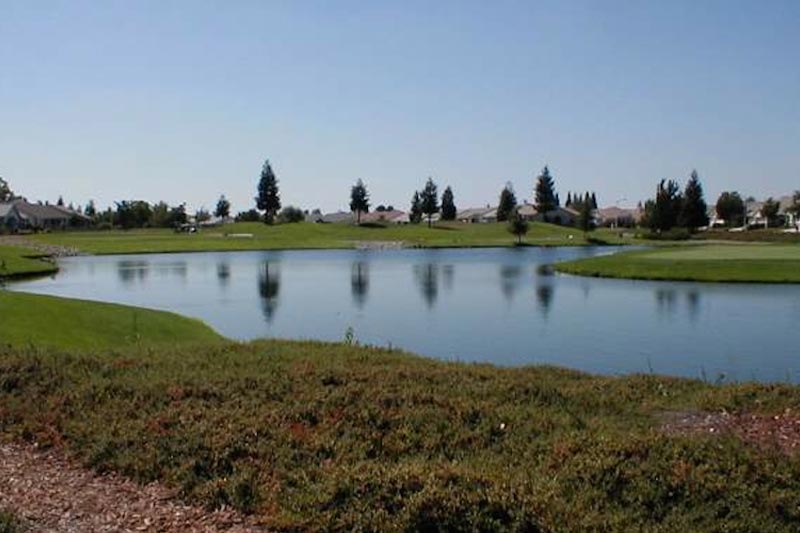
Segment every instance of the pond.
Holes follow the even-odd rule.
[[[62,270],[52,278],[15,283],[12,290],[121,303],[171,311],[202,319],[225,336],[242,340],[267,337],[340,341],[349,336],[364,344],[397,347],[440,359],[490,363],[507,366],[550,364],[603,374],[649,372],[723,381],[800,381],[800,285],[710,284],[599,279],[544,274],[539,267],[553,262],[614,252],[613,248],[499,248],[495,249],[278,251],[75,257],[61,260]]]

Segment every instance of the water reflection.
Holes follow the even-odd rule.
[[[231,273],[231,268],[229,262],[222,261],[217,263],[216,267],[217,271],[217,278],[220,286],[224,287],[228,285],[230,281]]]
[[[511,302],[515,293],[520,289],[521,281],[523,270],[520,265],[501,265],[499,270],[500,274],[500,285],[501,291],[507,302]]]
[[[280,272],[276,264],[271,267],[269,262],[265,262],[260,270],[258,285],[259,293],[261,297],[263,314],[268,323],[271,323],[275,315],[279,303],[278,299],[280,287]]]
[[[363,261],[356,261],[352,263],[351,270],[351,293],[353,301],[359,309],[363,308],[367,298],[369,287],[369,264]]]
[[[122,260],[117,262],[117,273],[119,278],[125,285],[129,285],[135,282],[144,282],[148,276],[149,266],[149,262],[142,260]]]
[[[439,273],[437,264],[431,263],[421,264],[414,265],[414,273],[416,282],[429,309],[433,307],[438,296]]]
[[[446,264],[442,266],[442,278],[445,289],[449,291],[452,290],[454,282],[454,265],[450,264]]]
[[[687,305],[689,316],[691,322],[695,322],[699,316],[700,308],[700,293],[695,290],[691,290],[686,293],[687,299]]]
[[[547,277],[541,278],[537,278],[535,292],[539,308],[546,319],[552,306],[552,302],[554,297],[554,286],[552,277]]]
[[[655,291],[655,296],[658,314],[662,316],[669,316],[675,313],[676,293],[675,289],[668,288],[657,288]]]

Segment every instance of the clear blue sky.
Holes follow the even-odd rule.
[[[549,163],[563,200],[567,190],[596,190],[601,204],[632,204],[652,194],[658,178],[669,177],[685,181],[692,168],[698,168],[711,201],[725,188],[760,197],[800,190],[800,1],[493,1],[303,2],[99,1],[0,1],[0,172],[17,192],[33,199],[95,200],[102,206],[120,199],[145,199],[212,207],[220,193],[228,195],[237,211],[251,206],[261,164],[268,156],[278,174],[284,203],[328,210],[346,208],[351,184],[360,177],[368,184],[373,202],[406,208],[412,192],[430,175],[442,186],[451,184],[460,207],[495,202],[503,183],[512,181],[520,197],[530,197],[534,174]]]

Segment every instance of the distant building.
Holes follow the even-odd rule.
[[[371,223],[402,224],[409,222],[408,214],[399,210],[387,210],[383,211],[375,211],[363,214],[362,214],[361,219],[362,223],[366,222]]]
[[[598,226],[609,227],[613,228],[620,227],[634,227],[640,223],[643,215],[642,210],[637,208],[623,208],[615,206],[600,208],[595,211],[596,220]]]
[[[0,204],[0,224],[11,231],[18,231],[31,230],[35,231],[48,230],[61,230],[76,227],[86,227],[91,223],[91,219],[76,211],[60,206],[33,204],[23,200],[15,200],[11,202]]]
[[[457,221],[464,223],[479,223],[496,222],[497,218],[496,212],[498,211],[496,207],[487,206],[480,208],[469,208],[458,211],[456,218]]]

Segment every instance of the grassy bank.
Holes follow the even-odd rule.
[[[28,249],[17,247],[0,245],[0,280],[10,278],[43,275],[57,272],[57,266],[52,262],[41,259],[34,251]]]
[[[31,345],[57,347],[67,349],[109,349],[127,345],[154,346],[188,341],[210,343],[221,341],[221,337],[202,322],[170,313],[117,305],[12,292],[0,290],[0,343],[17,347]]]
[[[556,270],[567,273],[588,276],[638,279],[725,282],[800,283],[800,245],[751,245],[702,245],[662,248],[652,250],[628,252],[556,264]]]
[[[547,367],[512,369],[438,362],[390,351],[337,344],[279,341],[94,353],[0,348],[0,435],[62,446],[93,468],[116,471],[143,481],[159,479],[180,490],[185,497],[210,505],[230,504],[254,514],[267,525],[278,530],[373,530],[678,531],[794,531],[800,517],[800,461],[769,449],[760,449],[726,435],[679,436],[659,430],[663,412],[701,409],[777,413],[800,408],[800,393],[795,387],[748,385],[716,387],[693,381],[652,376],[602,377]]]
[[[196,234],[184,234],[165,229],[156,229],[121,231],[94,231],[54,233],[33,236],[32,239],[44,244],[73,247],[88,253],[103,254],[158,252],[293,249],[352,248],[362,243],[377,242],[401,242],[410,247],[445,247],[512,246],[517,239],[507,232],[507,224],[467,224],[451,223],[436,225],[430,229],[424,224],[380,227],[361,227],[345,224],[320,224],[304,223],[269,226],[259,223],[238,223],[217,228],[206,229]],[[580,231],[550,224],[533,223],[524,243],[540,245],[577,245],[586,243]],[[615,242],[620,240],[615,233],[608,233],[608,238]]]

